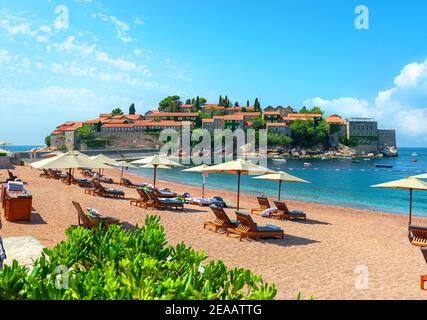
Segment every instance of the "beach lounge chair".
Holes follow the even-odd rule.
[[[227,238],[231,234],[235,234],[239,236],[240,242],[245,237],[254,237],[257,241],[261,238],[273,237],[277,237],[283,239],[284,237],[284,231],[280,228],[270,225],[260,227],[254,222],[252,218],[249,214],[238,211],[236,211],[237,220],[241,224],[235,228],[227,228]]]
[[[155,193],[159,198],[176,198],[177,196],[177,194],[173,192],[168,189],[158,189],[160,190],[156,190]]]
[[[259,208],[257,208],[251,209],[251,214],[257,214],[258,216],[262,212],[266,210],[271,208],[269,201],[267,197],[257,197],[258,202],[259,204]]]
[[[93,179],[103,183],[114,184],[114,183],[113,179],[100,176],[97,172],[96,174],[93,175]]]
[[[87,179],[78,179],[73,176],[75,175],[71,175],[71,183],[75,185],[77,185],[82,188],[90,188],[92,185],[92,181]],[[68,177],[62,181],[65,183],[68,183]]]
[[[104,197],[117,198],[123,198],[125,197],[125,193],[123,191],[119,190],[106,188],[99,183],[99,182],[94,180],[93,183],[95,187],[95,189],[94,194],[97,195]]]
[[[416,226],[410,225],[409,228],[409,238],[412,245],[420,247],[427,247],[427,227]]]
[[[172,208],[184,210],[184,203],[176,199],[170,198],[161,198],[157,197],[156,193],[152,191],[145,191],[148,196],[152,201],[153,199],[153,207],[156,208],[160,209],[165,208],[167,209]]]
[[[58,180],[62,180],[69,177],[68,176],[67,174],[62,174],[61,171],[51,170],[50,169],[51,178]]]
[[[135,206],[147,208],[149,207],[153,207],[153,200],[151,200],[144,190],[140,189],[137,189],[137,191],[140,197],[139,199],[133,199],[131,200],[130,204]]]
[[[425,227],[410,225],[409,228],[409,239],[412,245],[419,247],[421,247],[421,251],[427,263],[427,227]],[[427,281],[427,275],[423,275],[421,276],[420,277],[420,289],[423,290],[427,290],[425,286],[425,284]]]
[[[141,188],[145,186],[144,184],[136,184],[132,183],[129,179],[125,178],[122,178],[121,182],[123,186],[131,188]]]
[[[210,221],[204,222],[204,229],[206,229],[206,227],[213,227],[216,233],[219,230],[226,230],[229,228],[235,228],[238,226],[238,222],[230,220],[230,219],[226,213],[223,208],[212,206],[211,205],[211,209],[214,214],[215,214],[216,218],[214,221]]]
[[[5,181],[7,182],[12,181],[16,181],[14,180],[18,179],[18,177],[14,175],[13,174],[11,171],[7,170],[9,178]]]
[[[277,207],[278,211],[274,213],[270,213],[272,218],[276,218],[280,220],[288,220],[295,219],[293,220],[301,219],[305,221],[307,220],[306,215],[304,212],[300,211],[290,211],[287,206],[285,202],[281,201],[274,201],[275,206]]]
[[[44,172],[40,173],[39,177],[44,178],[45,178],[49,179],[51,176],[51,174],[45,169],[41,170]]]
[[[78,225],[86,228],[91,229],[97,225],[98,223],[102,223],[104,227],[108,228],[110,224],[120,224],[120,220],[117,219],[112,217],[105,217],[101,216],[96,218],[89,217],[89,216],[85,214],[81,206],[78,202],[72,201],[73,204],[77,212],[78,216]]]

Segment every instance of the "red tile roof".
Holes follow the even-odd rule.
[[[266,123],[267,127],[284,127],[289,126],[285,123],[267,123],[267,125]]]
[[[281,115],[280,111],[266,111],[265,110],[264,115]]]
[[[209,119],[210,118],[204,118],[203,120],[202,118],[202,123],[213,123],[214,121],[214,119],[213,118]]]
[[[187,112],[154,112],[147,115],[150,117],[197,117],[200,115],[196,112],[191,113]]]
[[[102,128],[133,128],[134,126],[134,124],[116,124],[108,123],[103,125],[102,124]]]

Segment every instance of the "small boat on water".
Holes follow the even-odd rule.
[[[274,158],[276,159],[272,159],[272,161],[277,162],[282,162],[286,163],[288,161],[286,159],[282,158]]]
[[[327,160],[329,158],[325,157],[321,157],[321,160]]]
[[[415,153],[413,153],[410,155],[414,157],[418,156],[418,154],[414,152]]]
[[[419,161],[415,159],[412,159],[411,162],[413,163],[417,163]]]
[[[304,166],[312,166],[312,164],[307,162],[306,163],[305,161]]]
[[[393,168],[393,166],[391,165],[375,164],[375,167],[378,168]]]
[[[359,160],[353,160],[352,163],[359,164],[362,162]]]

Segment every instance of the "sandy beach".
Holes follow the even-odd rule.
[[[265,281],[275,283],[278,290],[277,299],[294,299],[299,291],[304,298],[329,299],[426,299],[427,293],[419,290],[419,276],[427,273],[427,266],[418,248],[411,246],[407,238],[407,217],[389,214],[292,201],[286,201],[291,210],[304,210],[307,214],[308,222],[278,221],[255,216],[254,220],[260,225],[275,224],[285,230],[285,239],[251,240],[240,241],[202,228],[203,221],[214,220],[210,208],[186,205],[185,211],[149,210],[130,206],[130,198],[139,198],[135,190],[116,185],[111,187],[124,190],[126,194],[126,200],[116,200],[90,196],[77,186],[69,186],[58,181],[39,178],[39,171],[28,167],[17,167],[14,173],[28,184],[27,188],[33,195],[34,215],[31,223],[12,223],[5,221],[1,208],[1,235],[5,237],[22,236],[31,236],[50,248],[65,238],[64,229],[77,224],[77,215],[71,201],[79,201],[83,207],[96,208],[103,214],[119,218],[124,224],[133,226],[144,222],[146,214],[158,214],[166,230],[169,243],[176,244],[182,241],[196,249],[205,251],[211,259],[221,259],[230,267],[247,268],[262,276]],[[201,195],[201,188],[160,181],[157,185],[169,188],[178,193],[187,192],[196,197]],[[233,205],[237,199],[235,193],[218,190],[207,190],[206,196],[220,196]],[[368,289],[359,289],[355,285],[360,277],[356,270],[368,270]],[[247,210],[258,206],[255,196],[242,195],[241,206]],[[105,175],[119,181],[120,172],[106,169]],[[152,182],[128,174],[134,183]],[[415,218],[414,224],[427,225],[427,219]],[[6,173],[3,169],[0,173],[0,182],[6,179]],[[234,218],[233,209],[225,209],[230,217]],[[230,181],[234,181],[234,177],[230,175]]]

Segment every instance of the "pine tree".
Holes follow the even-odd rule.
[[[234,105],[235,107],[239,107],[240,106],[238,101],[236,101]]]
[[[219,98],[219,103],[217,103],[221,106],[223,106],[223,99],[221,94]]]
[[[245,106],[249,107],[250,105],[250,103],[248,99],[247,101],[247,105]]]

